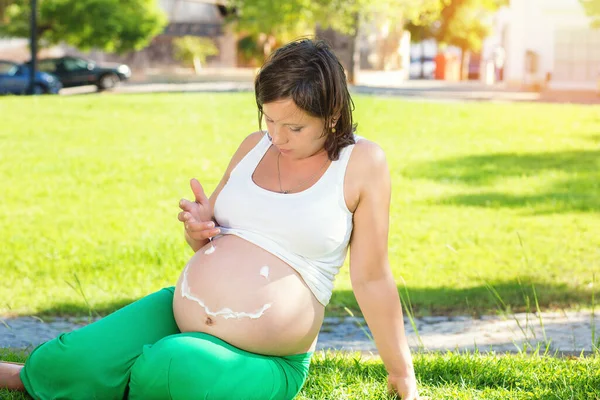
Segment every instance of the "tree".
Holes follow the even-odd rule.
[[[138,50],[146,46],[153,37],[160,33],[168,21],[155,0],[40,0],[38,20],[38,36],[41,41],[48,45],[64,42],[82,50],[97,48],[109,52],[122,53],[133,50]],[[0,0],[0,13],[3,23],[0,27],[0,35],[19,37],[29,37],[29,17],[30,13],[29,0]],[[1,5],[6,5],[3,15]]]
[[[8,23],[5,19],[6,11],[9,5],[13,3],[13,0],[0,0],[0,26],[3,26]]]
[[[580,0],[586,12],[592,19],[592,27],[596,28],[600,28],[600,0]]]
[[[316,25],[325,19],[319,14],[330,0],[287,0],[283,2],[276,0],[232,0],[228,2],[228,6],[233,12],[228,13],[228,22],[233,23],[236,31],[247,41],[252,40],[262,48],[263,57],[267,57],[269,53],[282,43],[289,41],[295,38],[313,33]],[[251,49],[250,43],[244,43],[244,49]]]
[[[174,56],[181,61],[192,64],[197,75],[199,73],[208,56],[216,55],[219,54],[219,50],[211,39],[204,37],[184,36],[173,40],[174,50]]]
[[[384,68],[388,61],[397,56],[401,38],[403,34],[404,27],[407,22],[415,25],[420,24],[432,23],[439,15],[446,0],[381,0],[377,1],[367,0],[356,0],[349,2],[342,0],[331,0],[328,9],[324,14],[325,20],[322,24],[352,37],[352,43],[356,43],[357,35],[361,27],[370,22],[374,21],[378,22],[378,28],[385,28],[387,34],[379,39],[380,45],[379,52],[380,56],[379,68]],[[350,82],[354,82],[355,72],[354,57],[348,67],[348,77]]]
[[[356,36],[360,28],[371,21],[378,21],[378,28],[385,28],[386,34],[380,38],[380,68],[385,67],[389,60],[397,56],[401,38],[406,24],[421,25],[431,24],[439,16],[443,6],[448,0],[382,0],[378,1],[364,0],[355,0],[351,3],[341,0],[334,3],[332,8],[343,14],[344,18],[338,18],[337,14],[334,18],[329,18],[328,23],[334,29],[352,36],[352,42],[356,43]],[[355,65],[353,59],[348,72],[349,80],[353,82]]]
[[[439,44],[455,46],[461,49],[461,80],[467,55],[471,52],[478,52],[482,49],[483,40],[490,33],[492,12],[496,11],[499,7],[507,3],[507,0],[440,0],[441,9],[438,16],[433,13],[422,19],[413,20],[406,27],[413,34],[417,41],[433,37]]]
[[[256,68],[263,64],[265,60],[265,55],[264,46],[262,45],[257,37],[251,35],[247,35],[240,38],[237,43],[237,49],[238,63],[246,67]]]
[[[451,0],[450,4],[443,9],[441,16],[441,23],[439,31],[436,33],[436,37],[440,43],[458,47],[461,51],[460,74],[460,78],[462,81],[464,68],[469,52],[480,52],[484,38],[489,34],[491,28],[491,24],[487,22],[489,14],[487,9],[484,5],[485,1],[477,0]]]
[[[367,0],[287,0],[283,2],[276,0],[229,0],[228,5],[232,11],[229,21],[235,24],[235,29],[243,36],[259,42],[265,56],[281,44],[300,36],[314,34],[317,25],[324,29],[331,28],[338,32],[351,36],[355,42],[360,25],[376,16],[385,16],[385,22],[393,26],[402,26],[405,19],[411,20],[422,15],[439,15],[444,0],[381,0],[377,1]],[[352,83],[354,66],[352,61],[348,67],[349,73],[349,79]],[[246,42],[244,48],[251,49]]]

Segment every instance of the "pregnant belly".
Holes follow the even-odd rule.
[[[175,318],[181,332],[191,331],[208,333],[244,350],[261,354],[276,355],[288,355],[312,351],[324,316],[324,308],[315,298],[300,276],[285,262],[252,243],[233,235],[226,235],[213,240],[214,251],[210,251],[210,244],[199,250],[190,260],[178,280],[173,303]]]

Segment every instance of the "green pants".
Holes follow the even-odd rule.
[[[244,351],[208,334],[191,332],[181,334],[175,322],[172,309],[174,287],[169,287],[147,296],[98,321],[73,332],[61,334],[56,338],[39,346],[31,353],[20,375],[27,391],[34,399],[46,400],[55,399],[84,400],[101,399],[164,400],[227,399],[293,399],[300,390],[308,374],[311,353],[279,357],[260,355]]]

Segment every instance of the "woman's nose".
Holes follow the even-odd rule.
[[[269,133],[271,137],[271,140],[274,145],[278,145],[285,144],[286,142],[286,140],[284,136],[278,129],[274,129],[274,131]]]

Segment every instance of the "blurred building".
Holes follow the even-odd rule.
[[[499,10],[496,16],[494,34],[486,40],[482,57],[487,63],[487,77],[493,76],[495,81],[502,80],[512,87],[582,90],[596,89],[600,78],[600,30],[590,28],[591,19],[587,17],[579,0],[511,0],[510,5]]]
[[[225,26],[226,9],[221,4],[219,0],[159,0],[159,4],[168,17],[168,24],[162,33],[153,39],[147,47],[140,51],[131,53],[123,56],[107,53],[97,50],[83,53],[74,48],[64,45],[56,46],[49,49],[42,49],[39,56],[61,56],[65,54],[81,55],[99,62],[108,61],[115,61],[128,63],[133,69],[142,69],[166,67],[179,65],[179,61],[173,59],[173,39],[182,36],[195,36],[211,38],[219,49],[219,54],[211,57],[207,60],[207,65],[215,67],[236,67],[236,36],[229,27]],[[0,41],[0,58],[5,58],[17,61],[24,61],[30,58],[27,39],[7,39]]]
[[[220,54],[207,58],[207,66],[214,67],[236,67],[236,35],[230,28],[225,25],[226,10],[218,0],[159,0],[159,4],[168,17],[168,24],[161,35],[156,36],[148,46],[139,52],[134,52],[125,56],[104,53],[99,51],[91,52],[88,56],[97,61],[116,61],[128,63],[133,69],[144,70],[151,68],[172,67],[181,63],[173,58],[173,39],[184,36],[208,37],[213,40],[219,50]]]

